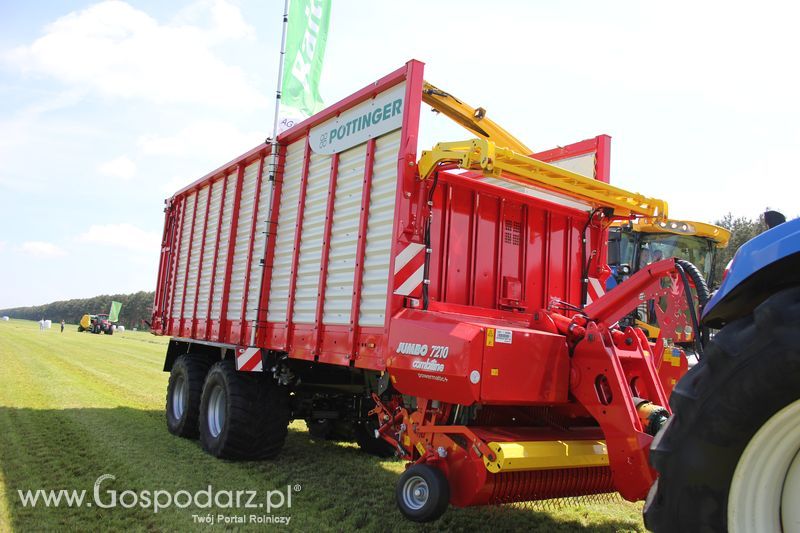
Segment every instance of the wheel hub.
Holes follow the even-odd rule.
[[[748,531],[770,532],[793,531],[800,526],[800,510],[796,507],[800,497],[800,447],[800,400],[796,400],[776,413],[760,428],[749,442],[738,462],[732,480],[728,500],[728,528],[732,533]]]
[[[213,438],[218,437],[224,428],[225,420],[226,403],[225,392],[222,386],[216,384],[210,395],[208,404],[207,419],[209,431]]]
[[[172,412],[173,416],[176,420],[180,420],[185,412],[187,400],[188,390],[184,376],[178,376],[176,380],[172,395]]]
[[[411,476],[405,483],[403,487],[402,493],[404,504],[409,508],[415,510],[421,509],[428,502],[429,490],[427,482],[421,476]]]

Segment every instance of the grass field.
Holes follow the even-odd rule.
[[[312,442],[303,422],[293,422],[284,451],[276,461],[234,463],[217,460],[203,453],[197,442],[173,437],[166,430],[163,408],[167,375],[161,371],[166,339],[132,331],[108,337],[79,332],[70,324],[62,335],[55,323],[52,329],[40,333],[37,322],[13,321],[0,323],[0,531],[109,530],[163,531],[230,528],[249,531],[264,525],[199,524],[196,517],[219,514],[248,521],[250,515],[265,516],[264,509],[229,508],[223,496],[222,506],[178,508],[174,505],[154,512],[152,506],[142,507],[144,491],[204,491],[210,484],[215,492],[257,491],[261,502],[270,491],[291,489],[292,505],[273,510],[271,514],[291,517],[288,526],[270,526],[302,531],[387,530],[522,531],[619,531],[642,530],[641,505],[616,500],[596,503],[563,504],[552,509],[511,507],[450,509],[438,522],[420,527],[402,519],[393,502],[394,485],[403,463],[366,456],[352,443]],[[63,502],[57,507],[23,505],[18,490],[86,490],[84,505],[70,507]],[[94,482],[105,473],[115,476],[100,482],[100,504],[109,505],[112,490],[129,507],[101,508],[93,503]],[[280,500],[273,492],[272,500],[276,505]]]

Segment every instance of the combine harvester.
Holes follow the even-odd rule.
[[[163,370],[170,372],[166,411],[168,430],[177,436],[200,439],[202,447],[217,458],[262,459],[278,456],[292,418],[349,429],[368,452],[396,454],[409,465],[396,486],[396,505],[412,521],[435,521],[449,505],[465,506],[548,499],[619,491],[627,500],[643,500],[657,476],[648,460],[654,437],[672,413],[666,398],[687,368],[686,355],[666,337],[651,344],[640,329],[616,324],[643,300],[660,299],[667,303],[662,335],[691,327],[688,271],[673,259],[648,265],[606,295],[597,290],[611,273],[606,265],[608,226],[616,220],[665,219],[667,203],[609,185],[607,135],[534,155],[484,115],[423,81],[423,64],[412,62],[280,135],[276,168],[266,144],[257,147],[174,194],[168,201],[152,323],[154,334],[171,336]],[[480,138],[470,141],[439,144],[417,157],[420,115],[424,103],[456,120]]]

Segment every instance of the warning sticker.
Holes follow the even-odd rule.
[[[422,441],[418,441],[416,445],[416,447],[419,452],[421,456],[425,456],[426,452],[426,450],[425,446]]]
[[[495,336],[495,332],[494,328],[488,328],[486,332],[486,346],[490,347],[494,346]]]
[[[495,342],[500,343],[511,344],[512,342],[513,330],[497,329],[495,333]]]

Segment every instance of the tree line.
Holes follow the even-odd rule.
[[[37,306],[21,307],[0,310],[0,314],[12,318],[33,320],[48,319],[55,323],[59,323],[62,319],[71,324],[78,324],[83,314],[104,314],[109,312],[112,300],[122,303],[118,324],[130,329],[136,327],[140,329],[148,329],[146,322],[151,321],[151,313],[154,296],[154,292],[141,291],[130,294],[101,295],[90,298],[59,301]]]
[[[755,219],[750,219],[746,217],[735,217],[730,212],[721,219],[714,222],[716,225],[725,228],[731,232],[731,237],[727,247],[722,249],[718,249],[716,259],[714,273],[714,278],[718,283],[721,282],[724,270],[728,263],[733,257],[740,246],[749,240],[767,230],[768,228],[764,220],[764,215],[762,214]]]

